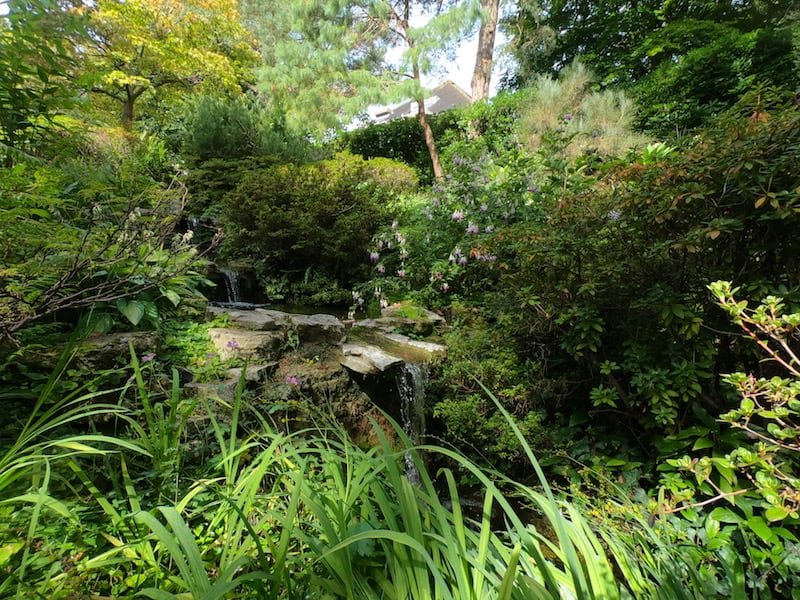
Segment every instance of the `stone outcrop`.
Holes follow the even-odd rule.
[[[298,338],[300,344],[320,344],[336,346],[341,346],[345,339],[345,331],[344,324],[337,318],[331,315],[324,314],[306,315],[293,314],[289,316],[292,327]]]
[[[225,315],[229,322],[230,327],[255,331],[269,331],[284,330],[288,328],[290,324],[289,320],[290,315],[282,312],[258,308],[251,310],[245,310],[229,309],[218,306],[209,306],[206,312],[207,318],[212,319],[221,315]]]
[[[160,347],[161,338],[157,332],[124,332],[111,334],[92,336],[81,342],[76,349],[75,366],[91,371],[97,371],[127,364],[131,358],[131,346],[139,358],[151,354],[156,356]]]
[[[362,375],[371,375],[387,371],[404,363],[402,358],[389,354],[378,347],[370,344],[348,343],[343,344],[343,355],[340,363],[349,370]]]
[[[206,313],[209,318],[224,316],[228,325],[208,330],[220,359],[243,358],[251,364],[244,375],[248,388],[258,392],[256,398],[268,403],[280,402],[292,407],[294,400],[302,400],[316,406],[327,406],[357,440],[368,444],[374,436],[372,420],[382,424],[382,428],[391,438],[394,432],[370,397],[385,396],[406,363],[428,363],[446,354],[445,346],[431,341],[415,339],[399,332],[414,333],[418,336],[441,328],[445,321],[438,315],[418,308],[412,317],[408,308],[387,311],[381,318],[356,322],[348,330],[338,318],[328,314],[300,315],[259,308],[251,310],[223,307],[210,307]],[[190,392],[199,397],[215,397],[228,401],[235,391],[243,370],[231,368],[228,379],[220,384],[189,384]]]
[[[226,328],[211,328],[207,332],[221,360],[228,360],[234,358],[240,358],[250,361],[275,361],[281,356],[286,339],[285,331],[256,331],[244,329]]]

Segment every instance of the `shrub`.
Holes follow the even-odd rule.
[[[183,144],[185,152],[201,161],[213,158],[230,159],[261,155],[280,157],[285,162],[302,160],[306,154],[308,144],[303,140],[286,132],[255,98],[244,95],[228,98],[203,95],[189,103],[183,130]]]
[[[307,165],[281,165],[251,173],[224,199],[224,219],[231,226],[225,250],[228,254],[252,259],[260,267],[263,278],[274,278],[286,274],[295,282],[306,280],[315,272],[322,273],[345,290],[366,274],[367,258],[365,248],[377,228],[388,220],[387,203],[399,194],[414,188],[417,180],[411,169],[400,164],[381,161],[374,163],[347,153],[341,153],[331,159]]]
[[[497,317],[523,357],[540,357],[544,347],[548,365],[584,391],[591,404],[583,408],[611,416],[617,430],[626,423],[634,434],[641,428],[672,432],[696,423],[693,408],[702,407],[713,415],[724,402],[717,374],[739,361],[752,360],[750,353],[722,334],[726,324],[706,304],[705,286],[708,281],[735,273],[737,284],[759,295],[783,287],[792,298],[796,297],[800,268],[796,238],[798,196],[793,175],[800,166],[797,149],[800,115],[792,103],[762,91],[756,106],[745,103],[719,120],[683,153],[666,154],[663,159],[614,168],[588,190],[544,197],[545,221],[520,223],[499,232],[490,245],[500,269],[496,295],[486,303],[499,311]],[[572,395],[571,410],[579,410]]]
[[[687,50],[680,48],[681,54],[672,60],[667,59],[652,73],[638,83],[634,90],[640,107],[639,126],[659,136],[679,134],[706,123],[712,116],[732,106],[748,92],[760,84],[781,85],[792,91],[800,82],[792,57],[793,45],[790,30],[762,29],[746,33],[725,25],[713,25],[714,34],[706,44]],[[671,24],[651,40],[649,53],[669,54],[676,43],[683,43],[684,38],[695,38],[694,32],[709,26],[706,22],[687,21]]]
[[[555,132],[570,138],[565,150],[571,159],[586,153],[595,153],[604,156],[617,156],[625,153],[628,149],[645,145],[647,138],[634,132],[633,125],[636,112],[633,102],[625,92],[608,90],[598,91],[591,90],[595,76],[580,63],[576,62],[563,70],[556,81],[546,75],[539,76],[519,106],[519,135],[524,144],[531,149],[539,148],[547,136]]]

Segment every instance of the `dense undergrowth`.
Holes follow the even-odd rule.
[[[480,468],[453,450],[432,446],[414,447],[400,427],[394,429],[402,444],[393,446],[378,427],[379,446],[368,450],[354,445],[341,428],[320,412],[312,429],[287,432],[242,399],[241,388],[232,405],[211,405],[182,397],[176,376],[171,389],[153,393],[153,369],[134,358],[119,403],[98,403],[95,394],[76,392],[62,398],[51,397],[62,372],[53,372],[18,440],[4,454],[0,463],[4,539],[17,538],[2,545],[3,595],[83,598],[91,595],[212,598],[231,597],[290,598],[310,597],[351,598],[560,598],[568,593],[577,598],[701,598],[717,592],[743,597],[743,582],[731,557],[720,552],[719,566],[695,572],[643,517],[628,519],[623,530],[597,529],[580,505],[557,499],[513,419],[499,405],[508,426],[521,443],[538,481],[535,487]],[[421,453],[447,458],[480,481],[478,506],[463,506],[454,472],[447,468],[428,474]],[[70,434],[69,430],[87,421],[110,433]],[[409,456],[419,474],[419,484],[412,484],[407,475]],[[619,495],[620,510],[637,510]]]

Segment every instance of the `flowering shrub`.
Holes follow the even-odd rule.
[[[380,289],[377,301],[397,300],[396,296],[412,290],[422,294],[427,302],[442,303],[453,294],[471,294],[483,288],[482,280],[490,277],[498,257],[491,252],[489,242],[497,230],[515,222],[541,218],[540,189],[532,173],[534,158],[522,152],[513,152],[498,158],[486,156],[473,159],[457,155],[451,158],[452,165],[446,180],[436,185],[427,193],[412,198],[402,215],[374,237],[367,253],[374,270],[373,294]]]

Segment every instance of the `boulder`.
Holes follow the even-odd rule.
[[[271,331],[284,330],[288,328],[290,324],[289,315],[282,312],[258,308],[253,310],[240,310],[217,306],[209,306],[206,310],[206,315],[209,320],[221,315],[227,315],[230,327],[255,331]]]
[[[289,317],[294,330],[296,331],[300,344],[326,345],[341,346],[345,339],[345,331],[344,324],[337,318],[331,315],[323,314],[307,315],[291,314]]]
[[[130,360],[130,345],[132,345],[135,352],[140,358],[151,354],[156,355],[159,349],[161,338],[157,332],[124,332],[111,334],[92,336],[81,342],[77,349],[75,363],[79,367],[92,371],[112,368],[123,364],[127,364]]]
[[[212,328],[207,332],[221,360],[226,360],[237,357],[253,361],[274,361],[280,357],[285,343],[285,334],[281,331],[255,331],[227,328]]]
[[[386,352],[376,346],[364,344],[352,343],[345,343],[342,348],[343,354],[341,364],[349,370],[362,375],[370,375],[384,372],[395,367],[398,367],[404,363],[403,359]]]
[[[428,361],[436,355],[443,356],[447,354],[447,347],[441,344],[413,339],[401,334],[389,333],[384,336],[392,342],[406,346],[423,352],[429,354]]]
[[[354,328],[363,327],[388,332],[398,331],[402,333],[409,333],[426,336],[431,335],[437,328],[442,326],[446,323],[443,317],[426,309],[401,305],[393,305],[381,310],[381,317],[357,321],[353,324]]]

